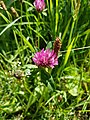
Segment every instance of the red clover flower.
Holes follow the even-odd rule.
[[[35,0],[34,3],[33,3],[35,7],[38,12],[43,11],[41,10],[45,9],[45,4],[44,0]]]
[[[48,67],[54,68],[55,65],[58,65],[58,59],[56,54],[53,49],[51,52],[50,49],[44,50],[44,48],[39,52],[38,52],[34,55],[33,60],[37,66]]]
[[[61,47],[61,42],[59,38],[56,38],[55,42],[54,43],[54,49],[52,51],[49,49],[44,50],[44,48],[40,51],[35,53],[34,57],[33,58],[34,63],[38,66],[45,67],[49,67],[54,68],[55,65],[58,65],[58,53]]]

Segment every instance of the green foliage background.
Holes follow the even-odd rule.
[[[89,111],[90,105],[90,41],[89,43],[90,37],[90,0],[45,0],[46,8],[42,12],[38,13],[33,5],[34,0],[22,0],[22,2],[19,0],[3,0],[7,8],[6,12],[0,5],[0,119],[5,120],[9,119],[12,120],[57,120],[90,120],[90,109]],[[48,48],[53,49],[53,43],[57,37],[61,38],[62,46],[58,56],[59,63],[60,64],[53,69],[45,68],[39,68],[33,63],[32,58],[35,53],[43,48]],[[17,17],[11,10],[11,7],[14,7],[18,15]]]

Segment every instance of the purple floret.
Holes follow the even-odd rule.
[[[56,54],[53,49],[51,52],[50,49],[44,50],[44,48],[39,52],[35,53],[34,58],[33,56],[33,60],[37,66],[48,67],[54,68],[55,65],[58,65],[58,59]]]

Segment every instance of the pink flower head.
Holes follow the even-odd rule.
[[[35,0],[34,3],[33,3],[37,11],[39,11],[39,12],[43,10],[44,8],[45,10],[45,4],[44,0]]]
[[[37,66],[48,67],[54,68],[55,65],[58,65],[58,59],[56,54],[53,49],[51,52],[50,49],[44,50],[44,48],[39,52],[38,52],[34,55],[33,60]]]

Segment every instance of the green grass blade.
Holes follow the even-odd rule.
[[[4,16],[1,12],[0,15],[7,23],[11,22],[5,17],[7,16]]]
[[[70,55],[71,50],[74,42],[75,38],[74,38],[69,46],[67,50],[67,52],[65,56],[64,65],[65,66],[67,62]]]
[[[68,45],[69,46],[71,42],[73,33],[75,22],[74,20],[72,23],[70,34],[69,38]]]
[[[62,43],[66,35],[69,28],[71,21],[71,17],[68,21],[67,25],[64,32],[62,36]]]
[[[50,12],[52,15],[53,11],[52,12],[53,9],[53,5],[52,0],[50,0]]]
[[[13,25],[15,24],[13,23],[15,23],[20,19],[25,16],[22,16],[16,19],[12,22],[6,27],[4,28],[0,34],[0,36],[9,28]]]
[[[59,17],[58,12],[58,0],[56,0],[56,21],[55,30],[55,34],[57,32],[58,22]]]
[[[25,44],[27,44],[32,52],[36,52],[35,51],[32,45],[31,44],[25,37],[22,33],[17,30],[16,29],[16,33],[21,37]]]

